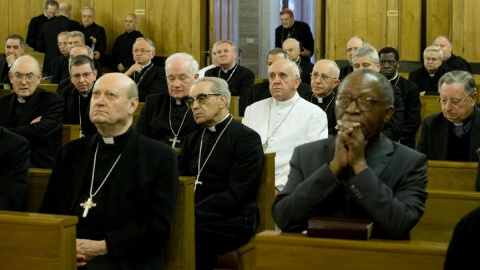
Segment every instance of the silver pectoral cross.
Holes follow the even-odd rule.
[[[86,218],[85,217],[87,216],[89,209],[91,209],[91,208],[96,206],[96,202],[95,204],[92,200],[92,197],[89,197],[88,200],[83,203],[79,204],[84,208],[84,211],[82,217]]]
[[[182,142],[181,141],[180,139],[179,141],[177,136],[173,136],[175,137],[168,140],[171,142],[172,142],[172,148],[175,148],[175,144],[178,143]]]
[[[194,185],[195,183],[194,190],[195,193],[196,189],[197,184],[203,185],[202,184],[202,182],[200,181],[198,181],[198,176],[197,179],[196,178]]]

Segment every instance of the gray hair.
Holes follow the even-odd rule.
[[[82,16],[84,12],[84,10],[88,10],[92,11],[93,18],[94,16],[95,18],[95,11],[92,7],[88,6],[83,6],[85,7],[82,7],[80,11]]]
[[[459,83],[462,85],[463,91],[466,96],[469,96],[478,90],[476,88],[476,83],[474,79],[473,75],[468,72],[464,71],[456,70],[454,71],[448,72],[446,73],[439,79],[438,84],[438,91],[440,94],[442,84],[450,85],[451,84],[455,83]]]
[[[219,48],[217,47],[221,44],[227,43],[231,45],[232,49],[233,52],[237,53],[237,49],[235,43],[233,41],[229,40],[221,40],[214,43],[213,48]]]
[[[196,80],[195,81],[192,86],[198,83],[207,81],[208,82],[212,82],[213,84],[211,89],[214,94],[221,94],[226,95],[227,98],[226,103],[227,108],[230,108],[230,104],[231,94],[229,87],[226,81],[223,79],[215,77],[203,77]]]
[[[372,60],[375,64],[379,64],[380,60],[377,52],[376,49],[371,46],[367,45],[364,45],[364,46],[357,49],[352,56],[352,59],[354,59],[357,57],[359,57],[370,56]]]
[[[426,54],[426,53],[430,51],[437,52],[439,55],[440,56],[440,60],[444,61],[443,60],[443,50],[439,47],[433,45],[428,47],[424,50],[423,55],[424,58]]]
[[[382,74],[369,69],[363,69],[355,71],[351,74],[361,73],[364,74],[364,77],[374,77],[371,79],[376,79],[376,82],[372,82],[380,86],[385,102],[386,107],[393,106],[394,102],[394,94],[392,86],[388,79]],[[350,74],[343,80],[342,80],[339,86],[339,91],[341,91],[342,90],[345,83],[351,75]]]
[[[25,42],[24,40],[20,35],[16,34],[10,34],[6,37],[5,41],[5,45],[8,39],[18,39],[20,43],[20,47],[23,48],[25,47]]]
[[[155,53],[155,45],[153,41],[151,39],[143,37],[138,37],[140,38],[137,38],[134,44],[141,40],[143,40],[147,42],[151,47],[151,50],[154,55]]]
[[[185,53],[174,53],[166,59],[165,64],[165,70],[168,75],[169,71],[170,65],[175,59],[181,59],[185,61],[188,61],[191,71],[192,74],[196,74],[198,71],[198,62],[194,59],[192,55]]]
[[[297,39],[293,38],[289,38],[285,40],[282,44],[282,46],[287,42],[293,42],[294,46],[299,49],[300,47],[300,43]]]
[[[77,47],[84,48],[87,50],[87,56],[91,59],[93,60],[93,56],[94,56],[92,49],[88,46],[83,44],[80,44],[73,46],[72,49]]]
[[[84,32],[78,31],[72,31],[68,33],[68,37],[70,38],[77,37],[77,36],[81,37],[82,43],[85,44],[85,37],[83,33]]]
[[[271,50],[270,50],[267,57],[267,62],[268,60],[268,56],[272,55],[283,54],[284,58],[287,59],[288,59],[288,53],[282,48],[275,48]]]
[[[287,58],[284,60],[288,61],[287,63],[289,67],[290,67],[292,72],[294,76],[294,78],[299,78],[300,76],[300,70],[298,66],[292,61]],[[268,73],[270,73],[271,67],[271,65],[268,69]],[[281,61],[280,60],[276,60],[279,61]],[[282,60],[284,59],[280,59]]]

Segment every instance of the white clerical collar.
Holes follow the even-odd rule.
[[[396,74],[393,78],[389,80],[391,82],[395,80],[396,80],[399,75],[397,72]]]
[[[152,62],[150,62],[147,64],[142,66],[142,69],[150,65]]]
[[[297,102],[300,97],[298,93],[296,92],[294,96],[290,99],[286,101],[279,101],[275,100],[272,96],[273,101],[273,104],[279,107],[287,107],[292,106]]]
[[[226,70],[222,68],[221,67],[222,72],[227,73],[231,70],[237,65],[235,63],[235,65],[230,68],[231,69]]]
[[[317,98],[318,103],[323,103],[323,98]]]
[[[85,93],[83,93],[79,91],[78,92],[81,96],[85,98],[89,96],[87,95],[92,91],[93,87],[93,84],[92,86],[89,91],[88,91]]]
[[[463,126],[464,125],[463,122],[458,122],[460,123],[453,123],[454,125],[458,127],[459,126]]]
[[[114,138],[112,137],[103,137],[102,135],[102,138],[105,144],[114,144]]]
[[[18,102],[20,103],[24,103],[27,101],[23,98],[19,97],[17,97]]]
[[[206,127],[212,132],[216,132],[216,124],[215,126],[210,127]],[[217,124],[217,125],[221,123],[226,120],[229,116],[231,114],[227,114],[223,120]]]
[[[435,75],[435,73],[429,73],[430,78],[431,77],[434,77]]]

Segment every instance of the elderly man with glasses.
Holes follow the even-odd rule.
[[[97,133],[97,130],[90,120],[89,115],[90,103],[92,95],[92,90],[97,77],[97,71],[95,68],[93,60],[88,55],[77,55],[69,60],[70,64],[70,79],[72,83],[71,85],[63,89],[60,93],[63,97],[65,101],[65,109],[63,115],[63,124],[79,124],[81,128],[80,137],[92,135]]]
[[[272,207],[274,220],[280,229],[285,232],[301,232],[307,229],[309,219],[315,216],[369,220],[373,222],[372,237],[390,239],[409,239],[410,231],[419,220],[423,213],[427,196],[426,188],[428,160],[426,156],[412,149],[392,141],[382,133],[383,127],[392,117],[394,110],[394,96],[391,85],[384,75],[368,69],[354,71],[344,79],[339,86],[335,100],[336,104],[335,108],[338,132],[335,137],[306,144],[295,148],[291,161],[291,170],[285,188],[276,198]]]
[[[165,92],[167,92],[166,76],[164,68],[155,65],[152,61],[155,55],[155,46],[152,40],[143,37],[141,38],[137,38],[133,46],[132,52],[135,64],[132,65],[124,74],[133,79],[137,85],[139,94],[139,102],[145,102],[146,96],[150,94]]]
[[[189,97],[186,101],[197,124],[202,125],[201,129],[186,136],[179,157],[180,175],[195,176],[195,221],[196,269],[212,269],[215,265],[217,254],[222,254],[235,249],[247,243],[255,231],[258,225],[258,211],[255,201],[259,186],[264,160],[260,137],[256,132],[234,119],[229,113],[228,107],[231,95],[225,80],[213,77],[204,77],[195,81],[189,92]]]
[[[168,91],[147,96],[145,103],[141,111],[137,122],[135,128],[137,132],[146,136],[163,142],[174,148],[181,148],[185,136],[190,133],[197,130],[200,126],[195,123],[193,115],[186,103],[193,82],[198,78],[198,63],[191,55],[184,53],[175,53],[167,58],[165,62],[165,68],[167,76],[167,81]]]
[[[15,93],[6,96],[0,97],[0,125],[24,137],[29,141],[31,148],[30,163],[30,167],[43,168],[52,168],[54,164],[56,152],[61,143],[62,121],[62,116],[64,108],[64,101],[62,97],[55,93],[51,93],[38,87],[41,79],[42,75],[38,62],[32,56],[26,55],[20,57],[15,61],[10,70],[9,75]]]
[[[479,158],[475,151],[480,147],[480,109],[475,106],[477,99],[477,93],[475,80],[469,72],[463,71],[452,71],[443,75],[438,82],[439,94],[440,94],[439,101],[442,112],[431,115],[424,119],[421,127],[421,133],[417,148],[417,150],[427,155],[429,160],[473,161],[478,162]]]

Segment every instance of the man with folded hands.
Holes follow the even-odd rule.
[[[334,137],[302,145],[295,148],[290,164],[291,168],[286,186],[276,198],[272,209],[275,222],[282,231],[291,232],[300,232],[308,228],[308,220],[315,216],[361,219],[367,219],[373,222],[372,237],[392,239],[408,239],[410,230],[415,226],[424,212],[426,198],[427,164],[426,156],[412,149],[392,141],[382,134],[383,125],[391,119],[394,112],[393,102],[394,96],[391,85],[384,75],[370,70],[359,70],[347,76],[340,85],[335,101],[338,134]]]

